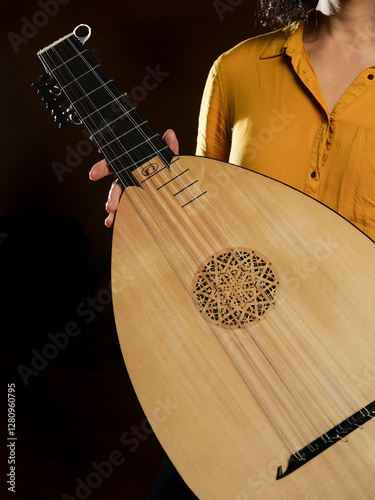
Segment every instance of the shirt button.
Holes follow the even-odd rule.
[[[316,178],[317,174],[316,171],[313,171],[311,174],[311,178],[314,178],[312,179]]]

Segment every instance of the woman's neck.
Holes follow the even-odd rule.
[[[317,35],[321,37],[327,37],[341,41],[351,41],[355,43],[368,39],[375,40],[375,0],[319,0],[317,8],[318,14]]]

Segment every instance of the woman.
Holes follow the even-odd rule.
[[[375,137],[372,111],[375,105],[375,0],[347,0],[293,1],[282,2],[262,1],[260,7],[263,15],[286,25],[291,21],[304,18],[301,22],[293,23],[284,29],[243,42],[217,60],[210,72],[203,97],[199,123],[197,154],[231,162],[265,174],[282,181],[316,198],[350,220],[371,238],[375,239]],[[152,499],[195,498],[180,479],[170,463],[164,464],[164,479],[159,479]],[[121,186],[115,181],[112,186],[106,206],[109,214],[104,224],[111,228],[121,192]],[[113,173],[103,159],[93,167],[89,175],[93,181]],[[173,131],[168,130],[163,138],[174,152],[178,153],[178,141]],[[314,9],[306,17],[306,11]]]

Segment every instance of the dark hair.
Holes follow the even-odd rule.
[[[275,28],[285,27],[295,21],[303,19],[308,11],[316,7],[318,3],[318,0],[258,0],[259,15],[261,24],[268,27]]]

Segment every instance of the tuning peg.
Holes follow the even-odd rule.
[[[59,122],[58,124],[59,128],[64,129],[68,128],[70,125],[70,121],[62,121],[64,122]]]
[[[76,123],[71,109],[67,107],[67,102],[60,88],[56,84],[55,80],[51,78],[49,74],[45,74],[36,79],[31,85],[35,87],[38,87],[37,92],[45,103],[47,109],[49,109],[59,127],[65,129],[72,123]]]
[[[54,98],[51,100],[45,100],[46,104],[46,108],[49,110],[51,110],[52,115],[56,109],[60,106],[64,104],[65,100],[64,97],[59,97],[61,98]]]
[[[57,98],[50,93],[48,92],[44,93],[46,94],[41,94],[42,97],[41,98],[45,103],[49,103],[54,101]]]
[[[42,97],[42,100],[47,101],[51,101],[51,100],[56,98],[62,96],[62,93],[60,88],[53,82],[52,83],[46,84],[42,84],[37,91]]]
[[[68,108],[64,110],[63,110],[61,106],[55,110],[54,115],[54,121],[58,124],[59,128],[66,128],[71,124],[72,120],[72,114],[70,109]]]
[[[50,75],[48,74],[44,74],[37,78],[31,85],[32,86],[38,86],[45,82],[46,81],[50,78]]]
[[[67,107],[67,101],[60,88],[56,84],[53,78],[51,78],[49,74],[45,74],[36,79],[31,86],[38,87],[37,92],[45,103],[46,107],[50,111],[59,127],[65,129],[72,123],[77,124],[81,123],[77,117],[74,114],[73,110],[69,107]]]

